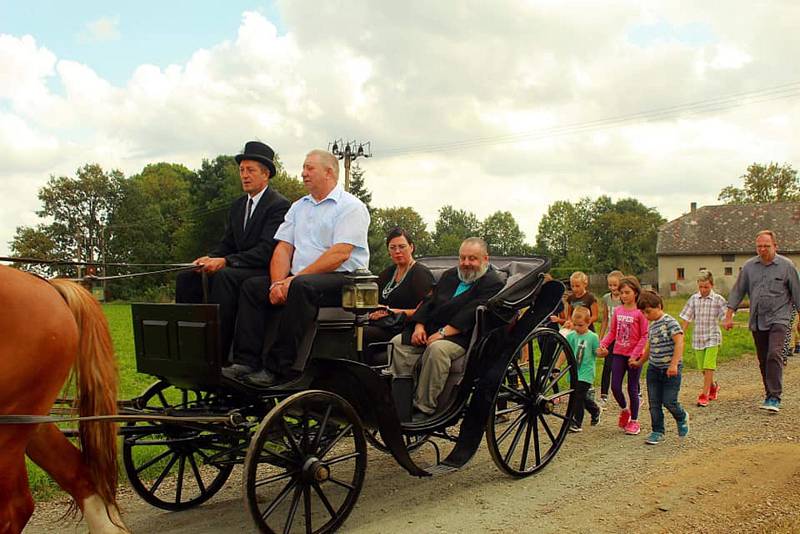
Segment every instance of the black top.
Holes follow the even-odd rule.
[[[390,282],[394,274],[396,266],[392,264],[378,275],[379,297],[379,303],[395,309],[415,309],[420,302],[430,291],[434,283],[434,278],[428,267],[416,261],[407,272],[402,281],[384,298],[383,291]]]
[[[499,292],[504,287],[504,282],[492,267],[466,291],[455,297],[453,296],[460,283],[457,268],[451,268],[443,273],[433,292],[425,300],[409,321],[413,326],[417,323],[423,323],[429,336],[448,324],[459,329],[461,333],[445,338],[467,349],[469,343],[472,329],[475,325],[475,314],[477,307]],[[408,326],[403,334],[403,344],[409,344],[413,328]]]
[[[587,291],[580,297],[576,297],[572,292],[566,297],[566,301],[569,306],[568,312],[572,312],[577,307],[585,307],[591,311],[591,306],[598,301],[597,300],[592,293]],[[595,330],[593,322],[589,324],[589,328],[593,333]],[[571,317],[567,317],[568,320],[571,320]]]
[[[275,243],[274,236],[290,206],[289,200],[269,186],[251,214],[245,229],[244,220],[248,195],[243,195],[234,201],[229,211],[224,234],[221,240],[213,250],[208,253],[210,257],[224,257],[228,266],[236,268],[255,268],[268,269]]]

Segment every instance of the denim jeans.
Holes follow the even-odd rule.
[[[678,401],[678,395],[681,383],[682,364],[678,364],[678,375],[671,377],[667,376],[667,368],[659,368],[649,364],[646,376],[650,412],[653,432],[664,433],[664,420],[662,406],[667,408],[677,422],[684,422],[687,415],[684,409]]]

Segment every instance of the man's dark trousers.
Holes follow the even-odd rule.
[[[341,291],[345,281],[345,272],[301,275],[294,278],[290,285],[286,304],[282,306],[273,306],[269,301],[269,280],[254,277],[243,284],[240,298],[234,350],[234,361],[257,369],[263,367],[278,375],[284,375],[289,372],[298,355],[298,349],[309,329],[313,328],[318,315],[319,306],[341,306]],[[278,321],[277,338],[266,357],[262,357],[267,328],[267,323],[270,319]]]
[[[241,285],[247,280],[253,278],[262,278],[265,284],[269,285],[267,269],[239,268],[226,267],[208,276],[208,303],[219,305],[220,333],[223,361],[227,361],[233,337]],[[176,303],[203,303],[202,276],[200,272],[194,271],[185,271],[178,275],[176,281]]]
[[[783,358],[782,356],[784,343],[788,330],[787,326],[775,324],[768,330],[758,330],[752,331],[766,396],[780,400],[782,391]]]

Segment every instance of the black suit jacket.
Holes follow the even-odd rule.
[[[274,236],[290,206],[289,200],[269,186],[255,207],[245,231],[243,227],[248,195],[243,196],[234,201],[229,211],[224,234],[219,244],[208,254],[212,257],[225,257],[228,266],[236,268],[249,268],[268,269],[275,244]]]
[[[475,325],[475,313],[478,306],[484,303],[503,288],[503,282],[495,270],[491,266],[488,271],[468,290],[453,299],[453,295],[460,282],[458,275],[457,268],[452,268],[444,272],[432,293],[426,298],[410,320],[410,328],[403,333],[403,343],[410,344],[411,335],[417,323],[423,323],[427,334],[431,335],[441,328],[448,324],[460,330],[459,334],[445,338],[467,349],[471,336],[471,331]]]

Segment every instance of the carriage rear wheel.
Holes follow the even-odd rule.
[[[494,401],[493,416],[488,419],[486,433],[487,445],[493,461],[499,468],[512,476],[519,478],[534,474],[552,460],[563,443],[572,419],[573,409],[578,409],[571,394],[577,382],[577,367],[574,356],[565,339],[552,329],[536,329],[517,347]]]
[[[229,455],[237,442],[236,438],[182,425],[138,421],[130,423],[123,428],[123,459],[126,472],[131,485],[138,495],[153,506],[172,511],[183,510],[196,506],[208,500],[222,488],[234,467]],[[145,414],[162,415],[184,415],[190,418],[192,413],[205,413],[212,409],[216,401],[214,394],[178,388],[164,381],[156,381],[136,401],[135,407]]]
[[[244,491],[247,508],[260,531],[266,533],[295,531],[318,534],[332,532],[339,528],[354,507],[364,481],[367,462],[366,443],[360,419],[349,403],[333,393],[313,390],[295,394],[285,399],[266,415],[252,439],[244,464]]]

